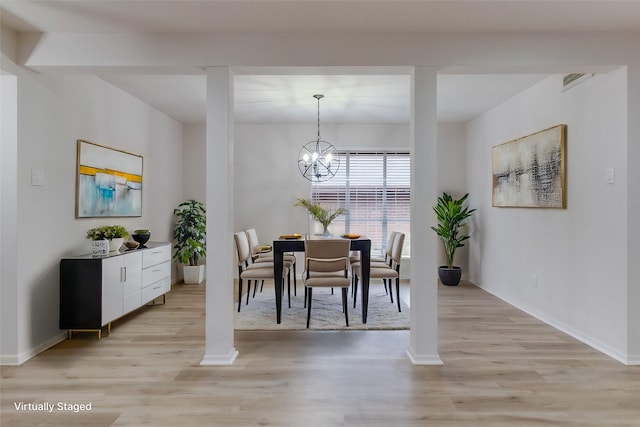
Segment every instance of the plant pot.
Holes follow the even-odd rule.
[[[141,248],[147,243],[150,237],[150,233],[143,233],[139,234],[134,234],[130,237],[132,237],[134,241],[138,242]]]
[[[118,251],[123,244],[124,242],[124,238],[114,238],[110,240],[109,241],[109,252]]]
[[[203,282],[204,276],[205,266],[203,265],[192,266],[184,265],[183,270],[184,284],[199,284]]]
[[[95,255],[108,255],[109,251],[109,241],[105,239],[101,240],[95,240],[91,241],[92,254]]]
[[[462,271],[460,267],[454,266],[451,269],[446,266],[439,266],[438,271],[439,279],[443,285],[452,286],[456,286],[460,283]]]

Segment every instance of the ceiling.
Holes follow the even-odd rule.
[[[317,32],[381,33],[472,32],[486,33],[561,31],[640,31],[640,1],[582,0],[412,0],[166,0],[71,0],[57,1],[3,0],[0,4],[0,25],[21,32],[122,33],[161,32],[165,33],[224,32]],[[234,89],[236,122],[297,123],[315,121],[317,104],[312,94],[321,93],[325,95],[320,104],[322,122],[407,123],[410,115],[410,82],[407,74],[363,75],[359,74],[301,75],[237,75]],[[146,74],[126,73],[121,70],[101,70],[97,75],[183,123],[204,122],[206,106],[206,78],[204,74],[167,74],[162,70]],[[498,74],[441,74],[438,78],[438,121],[443,122],[465,122],[547,77],[539,74]]]

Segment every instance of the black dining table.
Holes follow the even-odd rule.
[[[351,251],[360,251],[361,271],[361,278],[362,290],[361,294],[362,322],[367,324],[367,318],[369,291],[370,270],[371,240],[363,236],[355,239],[351,239]],[[284,252],[304,252],[305,247],[303,238],[293,238],[291,239],[284,239],[274,240],[272,245],[274,264],[274,278],[282,278]],[[283,280],[274,280],[275,287],[276,309],[276,320],[279,325],[281,322],[282,302]]]

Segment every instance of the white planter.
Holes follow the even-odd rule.
[[[124,241],[124,238],[114,238],[110,240],[109,241],[109,252],[118,251],[122,245]]]
[[[184,284],[198,284],[202,283],[204,279],[204,275],[205,267],[204,265],[192,266],[184,265],[183,270]]]

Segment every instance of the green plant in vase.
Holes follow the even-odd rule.
[[[294,206],[305,208],[312,217],[322,225],[323,229],[323,235],[328,235],[329,233],[328,228],[332,221],[336,219],[338,216],[347,212],[345,208],[329,209],[324,207],[318,203],[316,203],[304,198],[299,198]]]
[[[455,199],[450,195],[445,192],[441,196],[437,198],[437,202],[433,209],[436,215],[437,221],[437,226],[430,227],[442,241],[447,261],[447,265],[439,267],[438,271],[441,282],[446,285],[457,285],[461,277],[461,268],[453,265],[454,261],[454,257],[457,249],[463,247],[465,241],[471,237],[460,230],[466,223],[465,221],[472,216],[476,209],[470,209],[464,205],[469,195],[468,193],[459,199]]]
[[[174,230],[174,259],[182,263],[184,279],[185,283],[200,284],[203,280],[204,266],[198,264],[199,258],[206,256],[206,209],[204,204],[195,200],[189,200],[179,204],[174,211],[176,218],[176,222]]]
[[[86,238],[93,240],[103,240],[105,239],[110,240],[116,238],[125,238],[129,236],[129,234],[125,227],[118,225],[112,225],[110,226],[102,226],[93,228],[87,231]]]

